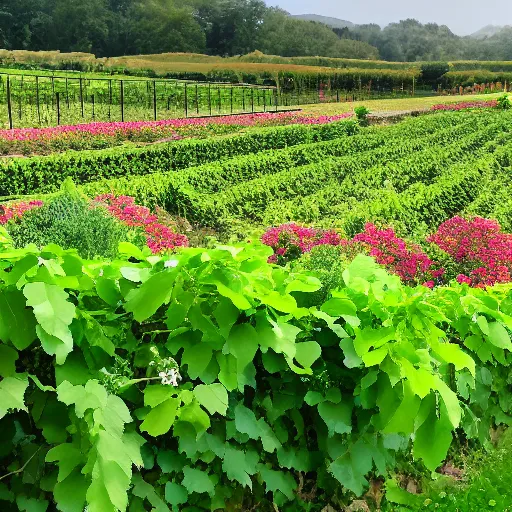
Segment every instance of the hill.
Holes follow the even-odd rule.
[[[325,24],[333,28],[344,28],[346,27],[351,28],[356,27],[354,23],[336,18],[319,15],[313,14],[303,14],[299,15],[290,15],[294,18],[300,19],[308,21],[313,21]]]
[[[469,36],[476,39],[482,39],[487,37],[491,37],[498,34],[502,31],[507,28],[512,28],[510,25],[504,26],[491,25],[487,25],[478,31]]]

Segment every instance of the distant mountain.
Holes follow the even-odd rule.
[[[308,21],[313,21],[325,24],[333,28],[343,28],[345,27],[352,28],[356,25],[351,22],[343,20],[336,18],[319,15],[313,14],[303,14],[299,15],[292,15],[292,17]]]
[[[470,37],[477,39],[482,39],[486,37],[490,37],[495,35],[507,28],[512,28],[512,26],[509,25],[505,26],[489,25],[472,34],[471,35]]]

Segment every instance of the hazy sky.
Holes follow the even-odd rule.
[[[432,22],[448,25],[453,32],[462,35],[470,34],[489,24],[504,25],[512,25],[512,1],[508,0],[384,0],[353,0],[349,1],[337,0],[265,0],[269,6],[279,6],[293,14],[319,14],[344,19],[358,24],[373,22],[384,26],[391,22],[397,21],[408,18],[415,18],[423,23]]]

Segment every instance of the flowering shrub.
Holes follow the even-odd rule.
[[[404,283],[412,285],[417,284],[423,284],[432,289],[443,275],[444,270],[437,268],[437,264],[429,258],[427,254],[417,245],[408,246],[404,240],[397,237],[392,228],[380,230],[373,224],[367,223],[364,232],[355,236],[351,242],[374,258],[380,264],[386,267],[389,272],[399,276]]]
[[[495,221],[477,217],[467,220],[457,216],[443,223],[435,234],[429,237],[428,241],[435,244],[458,263],[461,271],[457,278],[458,282],[480,287],[512,281],[512,234],[502,233],[500,225]]]
[[[439,281],[443,274],[443,269],[438,269],[436,264],[416,245],[408,246],[405,241],[397,237],[392,229],[379,230],[374,224],[367,224],[363,233],[357,235],[350,241],[341,238],[339,234],[333,231],[326,231],[305,227],[291,223],[269,229],[262,237],[262,242],[274,249],[274,254],[270,257],[269,262],[282,265],[289,261],[299,258],[303,254],[310,252],[313,247],[324,245],[341,246],[348,255],[354,255],[360,252],[366,253],[374,257],[377,262],[385,266],[387,270],[399,276],[403,282],[412,285],[420,283],[432,288]]]
[[[457,111],[471,109],[494,108],[498,107],[498,101],[494,100],[487,101],[470,101],[462,102],[447,104],[438,104],[431,107],[431,110],[436,111]]]
[[[180,247],[187,247],[189,244],[188,238],[184,235],[176,233],[166,226],[158,222],[158,218],[146,207],[135,204],[135,198],[128,196],[116,196],[112,194],[104,194],[95,198],[93,204],[96,205],[105,206],[112,215],[125,224],[131,227],[139,228],[143,228],[146,236],[146,241],[153,254],[157,254]]]
[[[298,225],[294,223],[290,223],[271,228],[262,236],[262,243],[273,248],[274,254],[269,259],[269,263],[276,263],[282,265],[289,261],[299,258],[303,254],[311,251],[313,247],[321,245],[341,245],[346,243],[336,232],[319,230]]]
[[[18,219],[22,217],[26,212],[39,207],[43,205],[43,201],[31,201],[29,202],[24,202],[12,203],[8,205],[4,206],[0,206],[0,225],[5,225],[8,221]]]

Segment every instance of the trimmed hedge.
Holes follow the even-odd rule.
[[[258,129],[231,136],[200,140],[187,140],[156,145],[151,147],[130,149],[117,148],[99,151],[71,152],[60,155],[8,160],[0,165],[0,196],[55,192],[66,178],[71,177],[75,183],[80,184],[103,178],[111,178],[122,176],[143,175],[158,172],[172,171],[245,154],[256,153],[265,150],[336,139],[356,133],[358,129],[354,121],[341,121],[320,125],[295,125]]]

